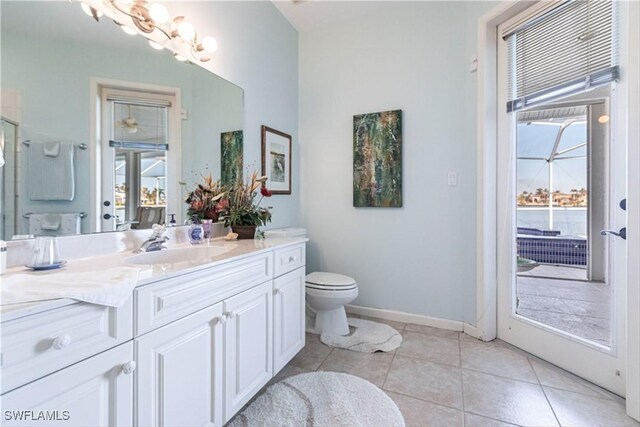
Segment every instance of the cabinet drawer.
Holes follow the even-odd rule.
[[[273,257],[271,253],[265,253],[226,264],[218,265],[208,269],[165,280],[137,289],[135,293],[136,313],[135,337],[179,319],[252,287],[271,279],[273,275],[272,271]]]
[[[0,362],[2,381],[2,393],[10,390],[131,339],[133,328],[132,300],[130,299],[124,306],[117,308],[81,303],[71,305],[2,323],[2,345]]]
[[[297,245],[283,248],[275,251],[275,261],[274,276],[277,277],[281,275],[305,265],[305,243]]]

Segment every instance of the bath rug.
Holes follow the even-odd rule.
[[[342,373],[330,372],[311,372],[290,377],[271,386],[251,404],[231,420],[228,427],[280,426],[405,426],[404,419],[398,407],[383,391],[373,384],[361,378]]]
[[[320,339],[325,345],[366,353],[373,353],[377,351],[389,352],[394,350],[399,347],[402,342],[402,337],[399,332],[390,326],[385,324],[367,320],[354,318],[348,318],[348,324],[355,330],[348,335],[343,336],[328,334],[321,334]]]

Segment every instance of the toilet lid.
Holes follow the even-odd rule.
[[[345,290],[357,287],[355,280],[351,277],[334,273],[320,272],[314,272],[306,275],[306,286],[310,288],[319,289],[326,289]]]

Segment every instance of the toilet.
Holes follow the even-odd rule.
[[[358,285],[353,278],[340,274],[324,272],[314,272],[307,275],[305,280],[307,315],[307,331],[318,334],[325,333],[336,335],[348,335],[349,331],[345,309],[345,305],[353,301],[358,295]]]

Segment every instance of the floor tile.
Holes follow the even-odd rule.
[[[545,387],[545,392],[562,426],[583,426],[587,425],[592,426],[640,426],[640,424],[626,415],[624,405],[610,399],[593,397],[582,394]]]
[[[396,355],[383,388],[388,391],[395,392],[453,408],[462,409],[462,393],[460,368]]]
[[[320,371],[329,371],[346,373],[354,375],[365,379],[382,388],[383,384],[394,356],[392,354],[380,353],[362,353],[336,348],[322,364],[319,368]]]
[[[542,388],[538,385],[471,371],[463,370],[464,410],[470,412],[498,420],[525,426],[558,426],[557,421],[543,392]]]
[[[504,422],[481,416],[467,412],[464,412],[464,427],[507,427],[516,426],[513,424]]]
[[[545,386],[584,394],[597,397],[609,397],[604,392],[600,391],[598,387],[561,369],[546,362],[535,360],[531,360],[532,365],[536,373],[541,384]]]
[[[396,350],[396,354],[406,356],[412,357],[455,366],[460,366],[460,349],[458,339],[443,338],[435,335],[431,335],[415,332],[409,332],[405,330],[403,334],[403,341],[400,347]]]
[[[491,342],[481,342],[473,338],[465,336],[461,336],[461,364],[462,368],[478,371],[534,383],[538,382],[527,358],[520,354],[507,348],[499,343]]]
[[[406,325],[405,323],[400,322],[391,320],[375,318],[366,316],[358,316],[358,318],[360,318],[364,320],[367,320],[376,322],[386,324],[392,327],[398,331],[398,332],[402,333]],[[349,317],[354,317],[350,315],[349,315]]]
[[[277,374],[269,381],[268,385],[271,385],[290,377],[301,374],[311,372],[311,371],[291,365],[287,365]]]
[[[388,396],[392,398],[399,408],[403,415],[405,420],[406,427],[417,426],[447,426],[458,427],[463,425],[463,412],[459,410],[438,405],[418,399],[391,392],[386,392]]]
[[[292,365],[301,368],[313,371],[317,370],[333,349],[320,342],[319,335],[315,334],[307,333],[305,346],[294,358],[290,363]]]
[[[423,325],[412,324],[408,323],[405,328],[405,331],[418,332],[426,334],[438,336],[443,338],[458,339],[460,334],[460,332],[449,330],[432,327]]]

